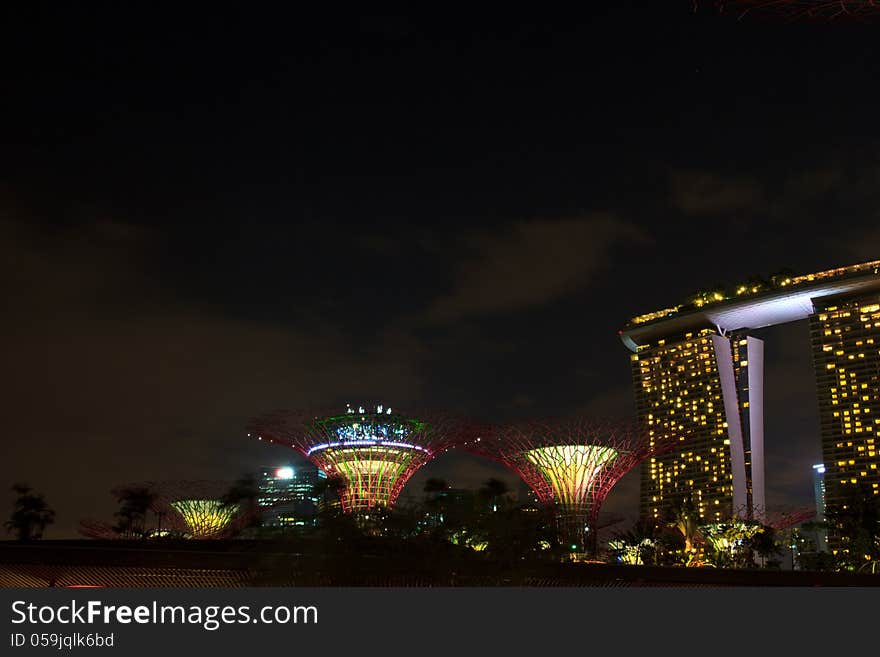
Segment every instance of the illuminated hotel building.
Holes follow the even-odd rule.
[[[877,493],[880,477],[875,439],[880,418],[880,260],[801,276],[775,276],[771,281],[743,284],[732,290],[703,293],[684,304],[635,317],[619,332],[624,345],[630,350],[637,416],[654,444],[675,440],[679,445],[642,466],[641,514],[660,520],[689,498],[697,507],[703,521],[735,515],[760,519],[764,511],[763,414],[763,341],[750,334],[757,329],[809,318],[816,369],[828,506],[837,504],[845,487],[864,482]]]
[[[880,458],[878,454],[877,435],[880,430],[880,292],[856,297],[828,299],[816,304],[816,313],[810,317],[811,338],[819,404],[825,484],[825,506],[833,507],[843,506],[848,490],[865,487],[877,495],[880,488]],[[844,547],[833,530],[829,534],[829,546],[833,549]]]
[[[659,338],[652,343],[641,345],[631,357],[639,423],[648,431],[652,446],[675,440],[680,446],[651,459],[642,469],[641,492],[641,513],[660,521],[671,506],[679,507],[687,498],[693,503],[701,518],[707,521],[729,517],[732,511],[746,518],[763,512],[763,427],[761,417],[751,417],[761,406],[761,373],[763,358],[763,342],[745,335],[716,336],[711,329],[702,329],[673,339]]]

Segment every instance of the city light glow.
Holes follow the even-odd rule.
[[[277,469],[275,473],[276,478],[286,480],[294,478],[294,472],[293,468],[286,466]]]

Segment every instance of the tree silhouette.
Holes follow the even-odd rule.
[[[840,566],[847,569],[857,569],[866,563],[880,559],[880,495],[876,495],[870,487],[866,486],[857,487],[853,486],[848,489],[840,503],[827,506],[825,515],[829,531],[840,539],[842,549],[838,554]]]
[[[442,492],[449,489],[449,484],[445,480],[437,478],[430,478],[426,481],[423,489],[425,493],[435,493]]]
[[[42,495],[34,492],[26,483],[16,483],[10,488],[17,496],[14,506],[14,510],[9,520],[5,524],[7,531],[15,534],[18,540],[23,541],[40,539],[46,527],[54,522],[55,512],[50,508]]]
[[[258,500],[260,493],[259,485],[256,479],[253,475],[247,474],[236,480],[233,484],[221,499],[222,504],[227,507],[236,506],[241,512],[250,513],[254,512],[258,505]]]
[[[509,492],[509,486],[503,481],[496,478],[489,478],[480,490],[480,494],[487,499],[493,512],[498,511],[498,501]]]
[[[323,501],[325,506],[339,499],[339,492],[345,488],[346,484],[345,480],[340,476],[334,475],[323,478],[319,478],[312,487],[311,493],[314,498],[318,498]]]
[[[251,504],[255,504],[260,492],[258,484],[255,477],[249,473],[236,480],[222,498],[222,502],[227,505],[237,504],[243,506]]]
[[[237,534],[246,527],[257,527],[261,524],[259,496],[260,490],[256,477],[250,474],[245,474],[233,483],[226,493],[221,497],[221,504],[224,509],[230,510],[241,520],[232,531]]]
[[[684,541],[685,560],[697,553],[696,544],[701,537],[700,526],[701,520],[698,513],[697,506],[691,497],[685,497],[682,501],[681,505],[673,511],[673,517],[669,525],[680,533]]]
[[[146,487],[132,487],[120,489],[116,494],[121,507],[114,515],[117,519],[117,523],[112,529],[118,533],[130,538],[147,538],[146,523],[147,513],[152,507],[157,498],[157,493]]]

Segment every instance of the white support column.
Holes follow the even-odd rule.
[[[712,335],[717,367],[719,374],[726,418],[728,426],[728,436],[730,461],[733,479],[733,492],[732,513],[747,518],[747,484],[745,466],[745,455],[737,389],[731,346],[729,338],[718,335]]]
[[[752,500],[755,519],[764,522],[766,518],[765,492],[764,445],[764,341],[756,338],[748,337],[747,343],[749,402],[749,420],[751,457]]]

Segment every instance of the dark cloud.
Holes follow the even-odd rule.
[[[627,525],[631,524],[638,519],[638,504],[640,489],[641,466],[638,466],[621,478],[609,493],[603,508],[603,512],[619,515],[625,519]]]
[[[631,385],[609,387],[591,397],[584,405],[582,411],[589,416],[613,418],[626,418],[634,416],[635,406],[635,398]]]
[[[840,163],[832,155],[829,162],[805,163],[796,168],[770,171],[751,177],[706,170],[681,170],[671,174],[670,189],[673,206],[685,215],[706,216],[736,211],[738,221],[766,229],[772,219],[773,225],[800,225],[833,222],[827,225],[829,237],[838,238],[838,228],[874,223],[880,210],[880,167],[873,158],[857,163]],[[846,243],[851,247],[855,241],[846,236]],[[834,220],[844,223],[836,227]]]
[[[688,170],[674,172],[671,177],[671,189],[673,205],[686,215],[710,215],[752,208],[761,198],[761,190],[757,181],[744,177],[731,177],[708,171]]]
[[[257,452],[248,453],[243,431],[249,417],[278,408],[322,405],[353,396],[388,398],[402,404],[419,397],[422,382],[415,369],[420,348],[417,340],[388,327],[368,346],[354,348],[345,334],[326,324],[314,323],[309,331],[221,316],[159,295],[139,269],[146,240],[135,228],[105,223],[79,227],[74,235],[54,243],[34,241],[34,233],[18,223],[3,224],[3,289],[11,319],[1,329],[4,372],[13,385],[6,390],[3,419],[7,434],[5,457],[0,463],[0,481],[25,480],[46,493],[58,512],[58,522],[51,535],[72,534],[87,499],[102,499],[111,486],[131,479],[234,477],[260,463]]]
[[[543,304],[588,286],[596,275],[608,262],[615,247],[644,239],[643,234],[632,225],[607,216],[598,215],[579,219],[521,221],[495,232],[465,236],[463,243],[469,253],[457,268],[453,289],[433,303],[428,313],[430,320],[449,323],[462,317],[520,310]]]
[[[880,227],[873,230],[861,234],[860,239],[852,241],[851,251],[855,261],[871,261],[880,259]]]
[[[0,483],[29,478],[61,511],[51,537],[71,533],[80,516],[98,514],[110,486],[129,479],[224,478],[292,454],[242,440],[244,421],[263,410],[368,398],[465,410],[494,420],[585,411],[592,415],[631,414],[629,355],[616,334],[628,317],[676,303],[698,289],[790,268],[802,273],[878,257],[880,192],[877,124],[864,109],[877,106],[877,34],[848,30],[768,30],[662,3],[608,3],[565,18],[513,12],[439,16],[327,16],[296,21],[214,12],[207,31],[203,12],[176,16],[177,30],[149,20],[74,9],[23,16],[2,42],[7,61],[16,62],[5,79],[4,168],[0,182],[0,284],[5,313],[0,335],[5,378]],[[767,339],[768,484],[773,502],[809,498],[809,463],[818,453],[818,427],[804,327],[792,325]],[[495,466],[452,452],[426,467],[418,476],[442,476],[459,485],[478,485]],[[613,490],[609,503],[634,509],[634,473]]]

